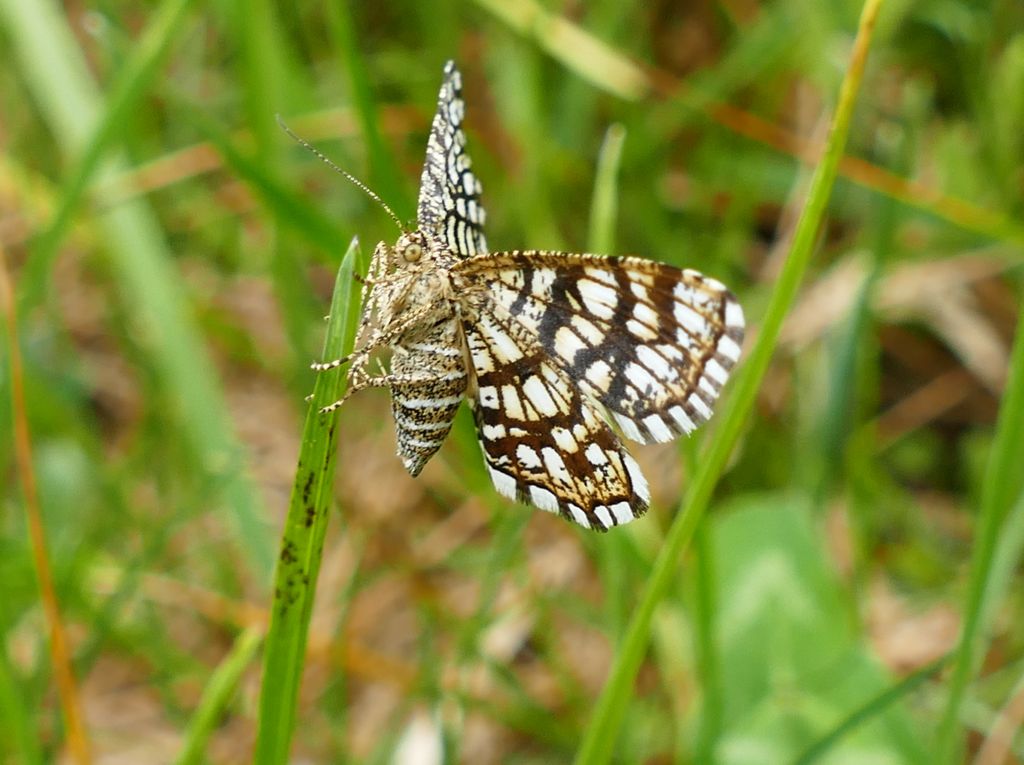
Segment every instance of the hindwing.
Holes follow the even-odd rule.
[[[641,470],[602,417],[594,401],[588,399],[561,368],[537,349],[526,349],[518,356],[509,344],[513,330],[494,320],[464,325],[477,386],[470,400],[486,465],[497,491],[505,496],[563,516],[587,528],[603,531],[630,521],[647,510],[649,500],[648,486]],[[515,360],[493,363],[514,355]]]

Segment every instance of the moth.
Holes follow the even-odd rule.
[[[323,410],[332,411],[357,391],[376,386],[390,389],[399,456],[408,472],[416,477],[445,440],[462,400],[471,407],[487,470],[499,494],[560,515],[588,529],[604,531],[643,515],[650,502],[648,483],[616,431],[635,442],[663,442],[691,432],[707,419],[739,356],[744,330],[744,314],[733,294],[714,278],[645,259],[535,250],[489,252],[484,232],[485,213],[462,127],[465,111],[460,73],[451,60],[445,66],[422,173],[415,230],[407,228],[374,193],[354,181],[385,207],[403,231],[394,244],[378,243],[363,288],[363,307],[354,351],[346,358],[312,365],[321,372],[349,363],[346,397]],[[390,367],[374,366],[378,351],[390,351]]]

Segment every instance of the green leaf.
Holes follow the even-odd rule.
[[[343,369],[318,374],[304,425],[300,454],[274,576],[274,599],[267,641],[260,700],[255,762],[268,765],[287,762],[291,738],[295,723],[295,709],[304,666],[308,631],[331,505],[338,437],[338,412],[322,413],[319,409],[341,398],[344,386]],[[324,346],[324,359],[342,358],[351,348],[356,324],[353,313],[359,302],[352,297],[353,276],[359,243],[353,239],[338,271]]]

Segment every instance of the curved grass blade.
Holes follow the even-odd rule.
[[[250,627],[240,634],[228,654],[214,672],[206,686],[198,707],[190,722],[184,738],[184,746],[176,762],[180,765],[198,765],[203,762],[207,742],[234,693],[242,674],[252,661],[261,645],[263,634],[263,627]]]
[[[26,523],[45,621],[48,629],[48,646],[51,665],[63,716],[70,753],[75,762],[86,765],[91,761],[90,747],[78,684],[73,665],[73,652],[62,614],[50,557],[46,526],[39,497],[28,417],[14,293],[8,271],[6,253],[0,244],[0,310],[6,330],[7,350],[13,426],[12,438],[25,509]]]
[[[1009,373],[996,427],[996,434],[985,474],[967,598],[964,608],[964,622],[951,679],[944,715],[939,730],[938,762],[961,761],[962,732],[958,719],[967,684],[978,668],[986,637],[985,608],[997,548],[1007,515],[1021,492],[1022,478],[1021,466],[1024,462],[1024,303],[1022,303],[1016,329],[1016,338],[1010,360]]]
[[[827,734],[809,747],[794,761],[794,765],[809,765],[820,760],[845,736],[883,711],[896,701],[910,693],[943,668],[953,656],[949,654],[926,665],[874,697],[860,707],[856,709]]]
[[[298,463],[274,577],[274,598],[267,640],[259,708],[259,721],[254,762],[267,765],[287,762],[295,721],[295,708],[304,665],[309,625],[329,513],[338,436],[338,412],[320,413],[320,408],[340,398],[344,383],[344,372],[318,374],[304,427]],[[322,358],[340,358],[351,349],[356,324],[355,315],[359,301],[352,298],[353,275],[359,242],[353,239],[338,271]]]
[[[358,38],[349,5],[345,3],[329,3],[326,7],[330,31],[344,60],[342,67],[348,77],[353,111],[358,120],[370,167],[371,186],[397,211],[402,220],[410,220],[407,195],[403,190],[403,177],[394,158],[395,154],[385,143],[380,128],[381,121],[363,54],[359,49]]]
[[[616,251],[615,240],[619,203],[618,179],[627,130],[621,123],[613,123],[606,130],[597,160],[588,229],[587,252],[612,253]],[[609,535],[595,551],[595,559],[599,564],[606,593],[606,612],[612,638],[616,643],[624,633],[630,609],[627,560],[633,541],[627,534],[636,532],[632,524],[626,534]]]
[[[162,392],[173,405],[168,415],[179,429],[196,465],[216,484],[219,495],[232,515],[239,546],[253,570],[264,580],[273,565],[273,553],[263,518],[262,501],[245,468],[245,453],[232,429],[222,391],[196,321],[190,309],[187,293],[156,215],[144,199],[135,198],[97,212],[93,218],[102,237],[117,300],[125,306],[127,324],[139,328],[148,360],[157,373]],[[101,122],[104,101],[66,16],[53,0],[26,3],[15,0],[0,0],[0,20],[5,23],[30,93],[63,154],[71,157],[84,149],[92,126]],[[116,151],[97,167],[94,180],[102,183],[125,171],[125,161]]]
[[[850,64],[843,82],[825,152],[812,178],[807,201],[797,225],[791,250],[775,285],[759,337],[749,358],[741,369],[731,401],[720,420],[718,433],[700,463],[682,507],[667,535],[586,731],[575,761],[579,764],[605,763],[612,757],[615,741],[632,693],[633,684],[647,648],[654,611],[676,575],[679,560],[708,504],[715,486],[753,406],[759,386],[773,354],[783,321],[794,299],[813,251],[846,142],[856,96],[863,76],[868,48],[882,0],[866,0]]]
[[[172,42],[177,39],[193,0],[166,0],[153,15],[152,19],[113,82],[103,112],[70,173],[59,198],[58,207],[49,225],[36,242],[29,262],[32,275],[23,281],[33,287],[32,292],[22,291],[21,298],[22,307],[32,305],[41,297],[45,279],[82,198],[107,152],[124,126],[131,111],[135,110],[158,72],[171,47]]]
[[[627,129],[618,123],[608,126],[600,151],[596,170],[588,232],[587,244],[589,252],[602,253],[614,252],[615,231],[618,215],[618,176]]]

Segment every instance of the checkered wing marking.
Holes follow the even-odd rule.
[[[476,381],[476,395],[470,399],[487,468],[499,494],[563,516],[587,528],[604,531],[640,516],[650,504],[647,484],[639,468],[597,410],[596,403],[587,399],[562,370],[540,349],[519,348],[500,325],[485,316],[463,324]]]
[[[471,159],[465,149],[466,137],[461,127],[465,112],[460,73],[453,62],[449,61],[445,66],[436,112],[429,135],[425,162],[422,174],[418,208],[418,222],[420,230],[443,242],[446,248],[463,257],[484,253],[487,249],[483,228],[486,215],[480,200],[481,184],[471,170]]]
[[[526,346],[538,346],[587,394],[608,408],[625,436],[640,442],[665,441],[693,430],[710,417],[715,402],[739,356],[744,324],[742,309],[723,284],[691,270],[684,270],[642,259],[530,251],[499,253],[458,263],[453,271],[467,283],[464,300],[482,313],[490,313]]]

